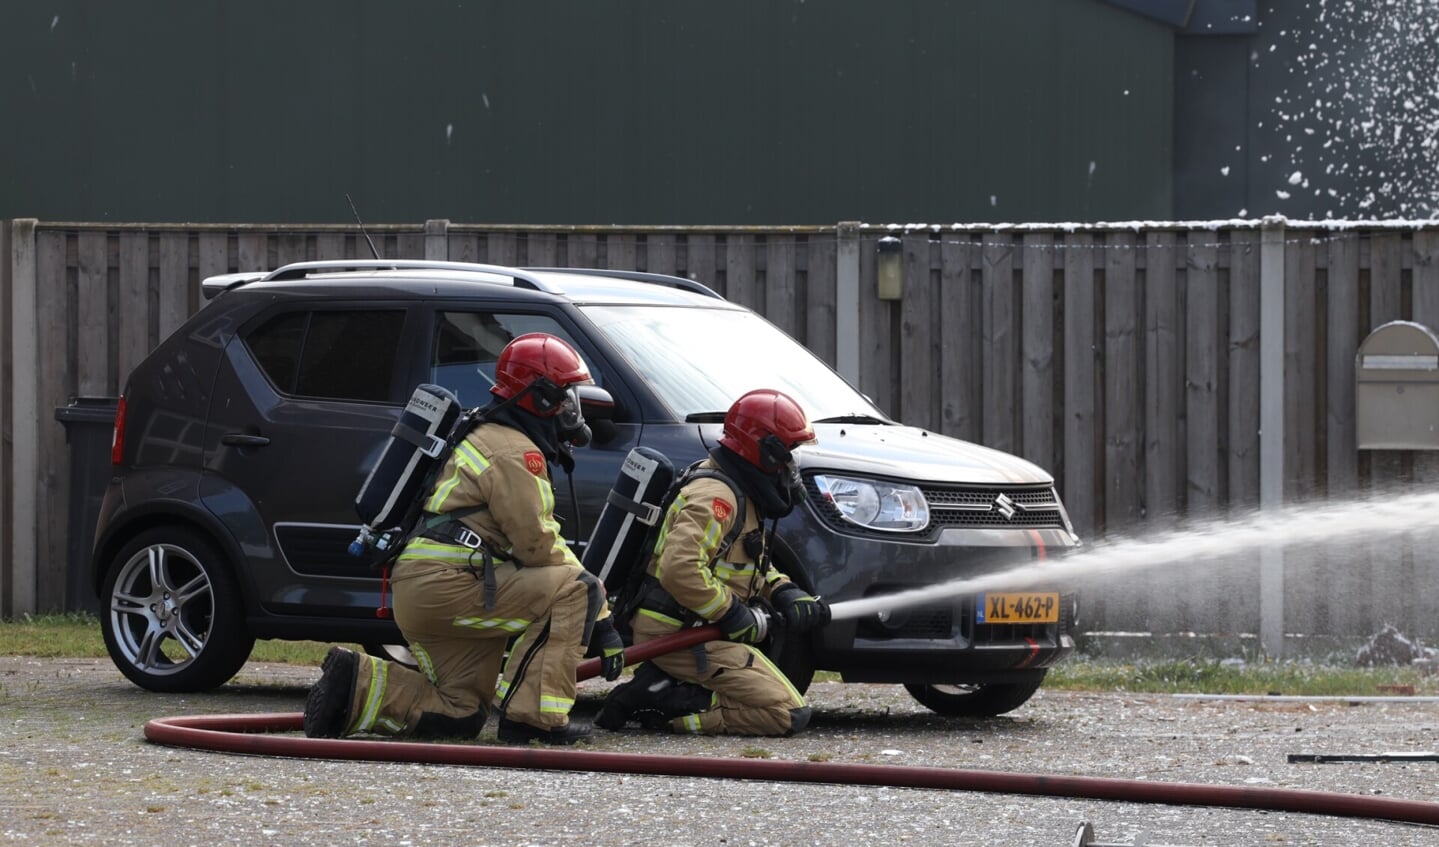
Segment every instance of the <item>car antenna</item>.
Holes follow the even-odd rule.
[[[365,238],[375,259],[377,260],[381,259],[379,253],[367,232],[361,219],[357,209],[349,193],[345,193],[345,197],[351,208],[361,232]]]

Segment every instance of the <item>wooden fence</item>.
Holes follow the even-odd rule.
[[[1204,224],[1086,225],[734,228],[529,227],[460,225],[445,221],[370,227],[381,255],[512,264],[623,268],[690,276],[757,310],[833,364],[886,410],[904,421],[1022,455],[1053,471],[1078,532],[1089,541],[1185,529],[1212,518],[1242,519],[1277,503],[1343,502],[1376,490],[1400,498],[1439,477],[1430,453],[1361,451],[1356,448],[1354,357],[1372,328],[1401,317],[1439,327],[1439,225],[1332,224],[1267,221]],[[200,305],[197,281],[210,274],[272,268],[295,260],[369,257],[366,239],[349,226],[98,224],[44,223],[21,219],[0,225],[3,284],[0,404],[4,433],[0,612],[7,616],[74,605],[65,588],[66,551],[70,499],[69,449],[55,411],[77,396],[116,396],[130,367]],[[1198,566],[1161,566],[1113,576],[1086,593],[1083,626],[1092,630],[1255,632],[1265,617],[1288,632],[1362,636],[1389,621],[1418,636],[1439,640],[1439,569],[1424,537],[1417,535],[1287,551],[1279,566],[1284,592],[1275,596],[1255,551]],[[895,256],[901,289],[881,299],[879,266]]]

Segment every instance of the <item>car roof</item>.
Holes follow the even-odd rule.
[[[477,286],[500,286],[522,297],[561,298],[580,305],[611,304],[671,305],[737,308],[707,286],[686,278],[635,271],[568,268],[520,268],[472,263],[407,260],[343,260],[294,263],[269,272],[250,272],[206,277],[201,286],[207,300],[238,289],[321,292],[328,288],[343,288],[349,297],[366,288],[371,296],[414,296],[421,286],[426,297],[463,299],[487,292]]]

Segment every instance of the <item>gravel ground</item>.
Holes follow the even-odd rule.
[[[158,695],[130,685],[106,660],[0,659],[0,843],[87,845],[558,845],[834,845],[976,843],[991,845],[1073,845],[1080,822],[1090,822],[1099,843],[1167,845],[1381,844],[1392,847],[1439,845],[1439,828],[1318,815],[955,791],[240,756],[150,744],[142,735],[147,720],[175,715],[298,712],[317,668],[250,663],[230,685],[205,695]],[[1290,753],[1368,754],[1439,749],[1439,704],[1425,702],[1243,701],[1045,691],[1013,714],[988,721],[946,721],[919,707],[899,687],[818,683],[809,692],[817,713],[809,732],[792,739],[701,738],[598,732],[588,749],[612,752],[934,767],[1342,792],[1439,803],[1439,763],[1290,764]],[[607,683],[583,684],[577,714],[593,714]],[[493,743],[493,728],[487,726],[478,743]]]

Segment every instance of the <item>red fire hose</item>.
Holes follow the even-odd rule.
[[[186,716],[156,719],[144,725],[145,738],[154,743],[231,753],[288,757],[537,769],[940,789],[1176,805],[1242,808],[1439,825],[1439,803],[1305,790],[1229,786],[940,768],[609,753],[587,750],[308,738],[270,734],[302,731],[301,713]],[[718,627],[711,625],[687,630],[625,650],[630,664],[720,637]],[[582,680],[598,674],[598,659],[581,663],[577,675]]]
[[[671,635],[630,647],[625,650],[626,665],[631,666],[655,657],[721,638],[722,634],[715,623],[702,626],[683,629]],[[600,675],[601,660],[596,658],[583,661],[577,666],[577,680],[582,681]]]

